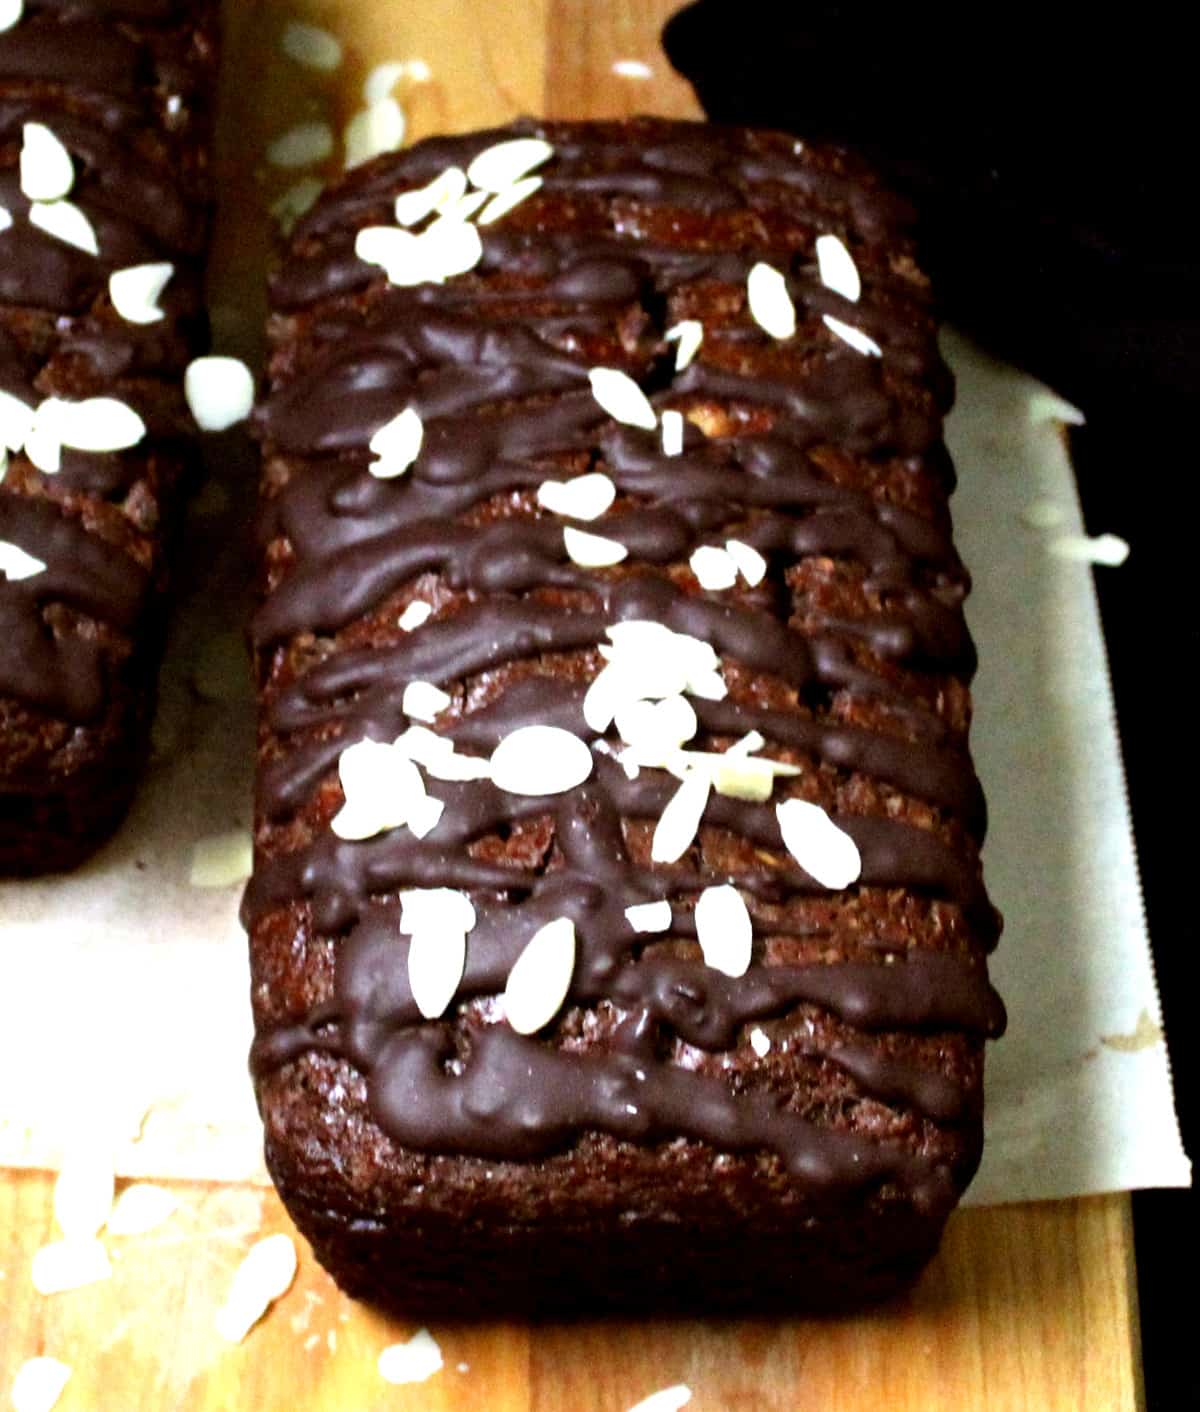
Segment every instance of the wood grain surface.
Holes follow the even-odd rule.
[[[54,1237],[51,1174],[0,1173],[0,1399],[25,1358],[47,1353],[72,1365],[61,1412],[106,1409],[141,1412],[272,1412],[276,1409],[510,1412],[623,1412],[657,1389],[682,1382],[693,1391],[688,1412],[857,1412],[861,1410],[1103,1412],[1141,1405],[1129,1200],[1122,1196],[962,1212],[953,1217],[941,1254],[909,1297],[862,1316],[835,1320],[650,1321],[538,1326],[437,1324],[432,1330],[445,1359],[443,1370],[421,1384],[391,1387],[376,1371],[378,1353],[416,1330],[384,1319],[341,1295],[302,1246],[297,1280],[240,1347],[221,1343],[212,1322],[241,1256],[259,1235],[291,1228],[274,1194],[257,1188],[174,1183],[180,1211],[145,1237],[107,1238],[115,1274],[104,1283],[45,1298],[33,1292],[29,1271],[34,1251]],[[296,0],[290,4],[235,0],[229,5],[220,170],[223,205],[212,284],[222,351],[257,348],[269,223],[264,211],[297,176],[267,169],[260,158],[266,141],[292,123],[323,116],[339,129],[361,101],[361,82],[376,62],[422,58],[430,67],[429,81],[402,80],[396,90],[414,136],[499,122],[523,111],[589,118],[650,111],[687,117],[697,112],[689,88],[669,71],[657,36],[673,0],[528,0],[504,6],[466,0]],[[278,58],[278,33],[290,16],[320,22],[343,38],[347,58],[336,74],[319,75]],[[641,60],[651,77],[621,77],[612,67],[617,59]]]

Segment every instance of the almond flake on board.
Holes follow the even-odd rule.
[[[630,1408],[627,1412],[678,1412],[690,1402],[692,1394],[688,1385],[678,1384],[657,1391]]]
[[[240,1343],[273,1303],[291,1288],[297,1269],[296,1249],[291,1237],[283,1233],[265,1236],[252,1246],[234,1273],[226,1299],[214,1317],[214,1325],[219,1335],[230,1343]]]
[[[52,1357],[38,1356],[27,1360],[18,1368],[11,1387],[10,1398],[14,1412],[52,1412],[72,1374],[70,1366]],[[2,8],[0,10],[0,33],[4,29]]]
[[[70,1241],[85,1241],[96,1237],[108,1220],[114,1199],[115,1179],[112,1152],[100,1137],[81,1138],[67,1149],[54,1187],[53,1202],[56,1221],[65,1238]]]
[[[344,166],[348,171],[382,153],[396,151],[402,144],[407,129],[404,113],[394,98],[388,96],[372,103],[352,116],[344,128]]]
[[[108,1255],[102,1242],[96,1238],[82,1239],[75,1238],[52,1242],[35,1251],[31,1266],[31,1277],[35,1289],[42,1295],[61,1293],[102,1281],[111,1277],[112,1270]]]
[[[282,133],[268,144],[265,155],[269,165],[286,169],[296,169],[318,164],[324,161],[332,154],[334,147],[334,137],[329,124],[323,121],[317,120],[297,124]]]
[[[394,61],[381,62],[370,70],[363,84],[363,97],[367,108],[384,99],[390,97],[395,86],[406,73],[408,66],[402,61]]]
[[[107,1231],[110,1236],[137,1236],[146,1234],[164,1224],[178,1208],[179,1204],[173,1193],[156,1183],[138,1182],[125,1188],[117,1197],[107,1223]]]
[[[381,1378],[390,1384],[401,1385],[426,1381],[442,1369],[443,1359],[440,1348],[427,1329],[422,1328],[407,1341],[390,1345],[381,1351],[377,1360],[377,1370]]]
[[[323,184],[316,176],[308,175],[300,178],[271,203],[269,211],[284,236],[289,236],[300,219],[313,207],[323,191]]]
[[[676,457],[682,453],[684,444],[684,421],[682,413],[676,410],[667,410],[662,413],[661,422],[661,442],[663,454],[669,457]]]
[[[341,41],[326,29],[308,22],[292,19],[287,22],[281,35],[280,46],[283,53],[295,62],[305,67],[324,72],[332,72],[340,66],[343,56]]]
[[[653,70],[649,64],[637,59],[627,58],[614,61],[610,70],[619,77],[636,80],[650,80],[653,76]]]

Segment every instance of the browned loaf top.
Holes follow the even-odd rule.
[[[942,419],[951,397],[925,281],[913,261],[906,210],[848,155],[765,134],[646,119],[623,124],[537,124],[426,142],[350,173],[300,222],[272,286],[270,393],[261,409],[265,597],[254,625],[261,695],[255,874],[245,897],[257,1032],[253,1060],[271,1170],[298,1224],[347,1288],[407,1309],[560,1311],[571,1306],[847,1304],[894,1290],[925,1261],[980,1156],[983,1042],[1004,1026],[984,960],[999,931],[980,879],[983,804],[967,751],[973,649],[960,612],[969,581],[951,543]]]
[[[0,38],[0,442],[8,448],[0,484],[0,872],[39,872],[72,865],[104,839],[128,801],[145,746],[161,632],[167,541],[180,507],[190,454],[183,439],[194,431],[183,401],[183,368],[207,340],[201,283],[210,205],[209,152],[216,71],[216,4],[209,0],[28,0]],[[165,280],[156,304],[146,299],[156,278]]]

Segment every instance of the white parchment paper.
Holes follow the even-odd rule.
[[[954,505],[958,544],[976,579],[968,615],[981,655],[973,745],[993,820],[985,857],[989,886],[1008,923],[992,972],[1010,1010],[1009,1034],[989,1050],[987,1140],[983,1165],[967,1199],[988,1204],[1189,1182],[1189,1166],[1181,1148],[1141,903],[1091,567],[1052,556],[1049,539],[1081,530],[1073,475],[1044,389],[952,337],[946,344],[959,381],[959,402],[948,430],[961,481]],[[263,1182],[261,1135],[245,1065],[251,1033],[244,937],[236,920],[240,884],[198,889],[189,880],[197,843],[250,825],[253,712],[240,641],[252,551],[248,526],[254,472],[236,438],[215,449],[212,479],[190,515],[180,603],[164,676],[152,764],[133,813],[118,837],[74,876],[0,884],[0,1165],[53,1167],[81,1121],[111,1134],[122,1174]],[[1035,501],[1059,507],[1063,523],[1053,529],[1032,530],[1021,515]]]

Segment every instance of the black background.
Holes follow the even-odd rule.
[[[1200,452],[1194,408],[1200,398],[1200,230],[1193,211],[1200,159],[1195,52],[1178,29],[1180,10],[1152,4],[1106,12],[1022,1],[992,7],[701,0],[672,18],[663,44],[714,120],[777,127],[863,149],[919,207],[924,260],[947,316],[1001,355],[1039,375],[1084,410],[1088,424],[1071,436],[1087,531],[1118,533],[1132,545],[1127,564],[1095,574],[1111,668],[1146,905],[1186,1148],[1199,1153],[1192,977],[1196,927],[1197,680],[1200,651],[1192,567],[1200,558]],[[1133,1199],[1147,1405],[1150,1409],[1200,1407],[1200,1369],[1192,1351],[1197,1212],[1193,1192],[1146,1192]]]

